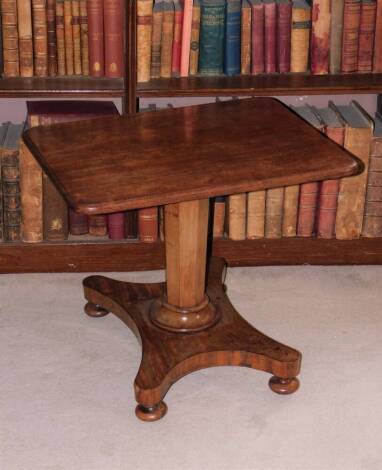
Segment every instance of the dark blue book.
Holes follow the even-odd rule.
[[[225,29],[225,13],[226,7],[225,0],[201,0],[200,4],[201,6],[200,43],[199,60],[199,73],[207,75],[218,75],[223,73],[224,61]]]
[[[240,74],[240,62],[241,24],[241,0],[227,0],[226,15],[226,25],[225,48],[225,52],[224,73],[227,75],[231,75]]]

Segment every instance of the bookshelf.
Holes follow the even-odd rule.
[[[137,99],[145,97],[240,96],[260,96],[365,94],[382,93],[382,74],[345,74],[316,76],[305,74],[280,74],[256,76],[216,77],[196,77],[177,79],[158,79],[145,83],[136,83],[136,59],[135,55],[136,41],[136,0],[127,0],[126,17],[126,59],[125,76],[121,79],[93,78],[82,77],[76,78],[0,78],[0,98],[80,97],[93,98],[122,98],[124,113],[136,113]],[[0,243],[0,273],[47,272],[86,272],[159,269],[164,267],[164,244],[159,242],[152,244],[133,242],[97,241],[68,241],[59,243],[47,242],[37,244],[23,243]],[[284,238],[237,241],[225,240],[215,240],[213,244],[213,254],[225,257],[230,266],[302,265],[307,264],[319,265],[382,264],[382,238],[364,238],[349,241],[306,238]]]

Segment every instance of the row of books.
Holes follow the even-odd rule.
[[[123,30],[124,4],[122,0],[1,0],[0,43],[0,71],[5,77],[60,76],[82,75],[116,77],[123,77]]]
[[[137,0],[137,60],[138,82],[146,82],[153,78],[196,75],[221,75],[302,72],[310,72],[314,74],[361,72],[382,72],[382,0],[184,0]]]

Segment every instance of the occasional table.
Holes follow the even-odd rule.
[[[118,316],[137,336],[142,346],[142,360],[134,384],[137,405],[136,414],[141,420],[152,421],[161,418],[167,409],[163,399],[170,386],[184,375],[203,368],[221,365],[245,366],[271,373],[269,386],[275,393],[288,394],[298,390],[301,353],[266,336],[239,315],[229,301],[223,283],[224,259],[207,257],[207,240],[209,213],[209,197],[260,190],[353,175],[362,171],[362,163],[302,120],[281,103],[272,98],[253,98],[118,117],[32,128],[24,133],[24,141],[74,210],[87,214],[102,214],[160,205],[165,205],[166,282],[144,284],[121,282],[101,276],[90,276],[83,281],[87,315],[99,317],[111,312]]]

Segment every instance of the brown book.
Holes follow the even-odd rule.
[[[285,187],[284,194],[283,210],[282,229],[282,237],[295,237],[297,234],[297,229],[298,211],[299,201],[300,185],[293,185]]]
[[[89,230],[89,219],[87,215],[85,214],[81,214],[76,212],[70,208],[69,211],[69,231],[71,235],[75,235],[75,236],[88,234]]]
[[[251,7],[251,74],[257,74],[264,73],[265,69],[264,56],[264,5],[261,0],[249,0]]]
[[[113,78],[123,77],[123,32],[124,4],[123,0],[104,0],[104,30],[105,52],[105,76]]]
[[[138,210],[130,210],[125,212],[125,217],[124,221],[125,227],[125,236],[127,239],[134,240],[132,239],[137,240],[138,238]]]
[[[382,72],[382,0],[377,0],[377,10],[376,14],[375,33],[374,47],[373,60],[373,72]]]
[[[370,147],[372,136],[372,122],[371,120],[356,101],[352,101],[350,105],[344,106],[331,106],[341,117],[345,122],[345,130],[344,147],[363,161],[365,168],[364,172],[357,176],[342,178],[340,182],[335,231],[337,239],[355,239],[360,237],[362,229],[368,172],[370,151]]]
[[[125,228],[124,222],[125,216],[124,212],[118,212],[116,213],[111,213],[107,215],[107,225],[109,238],[115,240],[120,240],[125,238],[124,228]]]
[[[277,0],[277,68],[279,73],[285,73],[290,72],[291,48],[291,27],[292,23],[291,19],[292,11],[292,3],[288,0]]]
[[[88,24],[88,36],[89,58],[89,74],[92,76],[99,77],[104,75],[104,39],[103,16],[103,0],[87,0]]]
[[[48,76],[48,49],[47,26],[47,19],[46,0],[32,0],[33,35],[34,55],[34,74],[37,76]]]
[[[247,0],[243,0],[241,7],[241,73],[246,75],[250,74],[251,66],[251,6]]]
[[[248,193],[247,198],[247,239],[263,238],[265,235],[265,213],[266,191],[254,191]]]
[[[0,2],[2,17],[2,36],[4,77],[15,77],[20,75],[19,62],[18,30],[17,25],[17,5],[16,0],[3,0]]]
[[[283,214],[284,192],[284,187],[276,188],[268,189],[266,192],[265,219],[265,238],[280,238],[282,235],[282,222]]]
[[[107,223],[107,215],[105,214],[98,214],[94,215],[90,215],[88,216],[89,228],[89,235],[95,236],[98,237],[104,237],[108,234]]]
[[[213,229],[213,238],[223,238],[224,234],[225,217],[226,205],[226,198],[223,196],[219,196],[215,198],[214,203]]]
[[[374,40],[375,32],[376,10],[377,5],[375,0],[362,0],[361,5],[359,37],[358,56],[358,72],[371,72],[373,67],[373,58]]]
[[[344,0],[337,0],[332,2],[330,34],[330,73],[335,74],[341,72],[341,56],[342,48],[343,26],[344,4]]]
[[[139,241],[146,243],[152,243],[158,241],[158,207],[152,207],[150,208],[139,209],[138,214],[138,231]]]
[[[56,25],[56,0],[47,0],[47,27],[48,49],[48,70],[49,76],[56,76],[58,72],[57,55],[57,48]]]
[[[73,37],[72,14],[72,0],[64,0],[64,22],[65,44],[65,53],[66,75],[74,75],[74,60]]]
[[[311,73],[319,75],[329,73],[329,58],[330,42],[331,4],[331,0],[313,0],[312,13],[312,23],[311,46]]]
[[[199,0],[194,0],[192,11],[191,39],[190,49],[189,72],[190,75],[195,75],[198,73],[199,51],[200,27],[201,9]]]
[[[64,0],[56,0],[56,31],[57,53],[57,59],[58,75],[62,76],[66,74],[65,43],[64,18]]]
[[[341,72],[354,72],[357,70],[358,52],[359,29],[360,19],[360,10],[361,4],[360,0],[345,0],[344,8],[343,27],[342,56],[341,54]]]
[[[19,45],[19,61],[20,75],[23,77],[29,77],[33,76],[33,49],[32,26],[32,19],[31,0],[17,0],[18,27]]]
[[[72,6],[72,25],[73,47],[73,55],[74,75],[82,75],[81,50],[81,43],[80,20],[80,7],[79,0],[71,0]]]
[[[8,127],[10,123],[8,121],[7,123],[3,123],[0,127],[0,241],[3,241],[4,237],[3,211],[3,201],[2,186],[1,167],[3,148],[4,143],[7,132]]]
[[[228,235],[229,239],[234,240],[244,240],[246,237],[246,217],[247,211],[246,207],[247,203],[247,193],[241,193],[228,196]]]
[[[171,78],[172,53],[173,38],[174,22],[174,6],[173,2],[164,2],[163,11],[162,33],[161,42],[161,55],[160,76],[163,78]]]
[[[153,4],[152,0],[137,0],[137,82],[148,82],[150,79],[151,55],[151,46],[153,11]]]
[[[80,25],[80,33],[81,55],[81,65],[82,75],[87,76],[89,75],[89,59],[88,36],[88,27],[87,4],[86,0],[79,0],[80,12],[80,19],[79,17]]]
[[[162,32],[163,14],[163,10],[164,2],[161,1],[159,2],[155,0],[153,10],[153,28],[152,33],[151,56],[151,78],[160,78],[161,56],[161,46]]]
[[[382,237],[382,121],[381,116],[377,115],[374,121],[374,131],[371,143],[370,153],[369,170],[367,186],[365,207],[362,231],[362,236],[367,237]]]
[[[311,29],[311,6],[304,0],[294,0],[292,6],[292,18],[291,41],[291,61],[290,72],[307,72],[308,68],[309,48]]]

